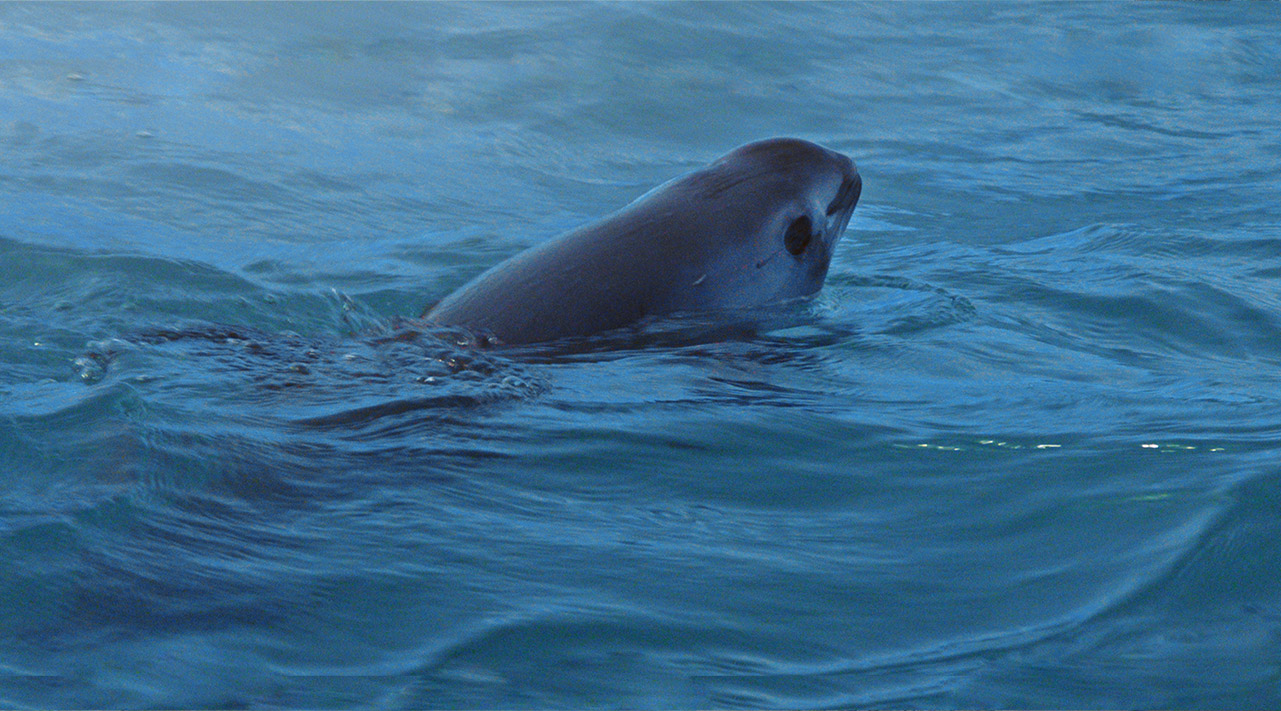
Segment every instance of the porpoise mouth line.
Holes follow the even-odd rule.
[[[826,213],[829,217],[855,204],[860,196],[862,183],[861,176],[855,175],[844,180],[841,187],[836,196],[827,208]]]

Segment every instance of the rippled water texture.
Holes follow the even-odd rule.
[[[1276,4],[253,4],[0,4],[0,707],[677,707],[1281,707],[1281,126],[1281,7]],[[865,189],[821,296],[752,331],[679,321],[566,349],[478,350],[461,334],[416,333],[403,323],[496,261],[610,210],[744,142],[773,135],[799,135],[853,156]]]

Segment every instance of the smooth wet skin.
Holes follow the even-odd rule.
[[[642,318],[684,311],[752,307],[815,294],[824,282],[833,252],[861,195],[861,177],[850,158],[807,141],[777,137],[741,146],[708,166],[665,183],[615,213],[520,253],[492,268],[440,302],[423,317],[428,323],[463,327],[490,333],[505,343],[530,343],[591,334],[628,325]]]

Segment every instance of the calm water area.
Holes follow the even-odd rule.
[[[1281,708],[1281,3],[909,3],[834,4],[0,3],[0,707],[131,708]],[[607,213],[750,140],[796,135],[850,155],[863,175],[863,195],[817,298],[781,307],[765,328],[720,333],[663,322],[570,348],[480,349],[405,322],[501,259]]]

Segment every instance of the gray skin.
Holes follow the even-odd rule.
[[[492,333],[502,343],[521,344],[587,335],[628,325],[643,318],[683,311],[748,308],[810,295],[821,289],[834,251],[861,193],[861,179],[854,163],[845,156],[801,139],[773,138],[741,146],[706,167],[660,185],[617,212],[524,251],[486,271],[436,305],[424,315],[425,322]]]

